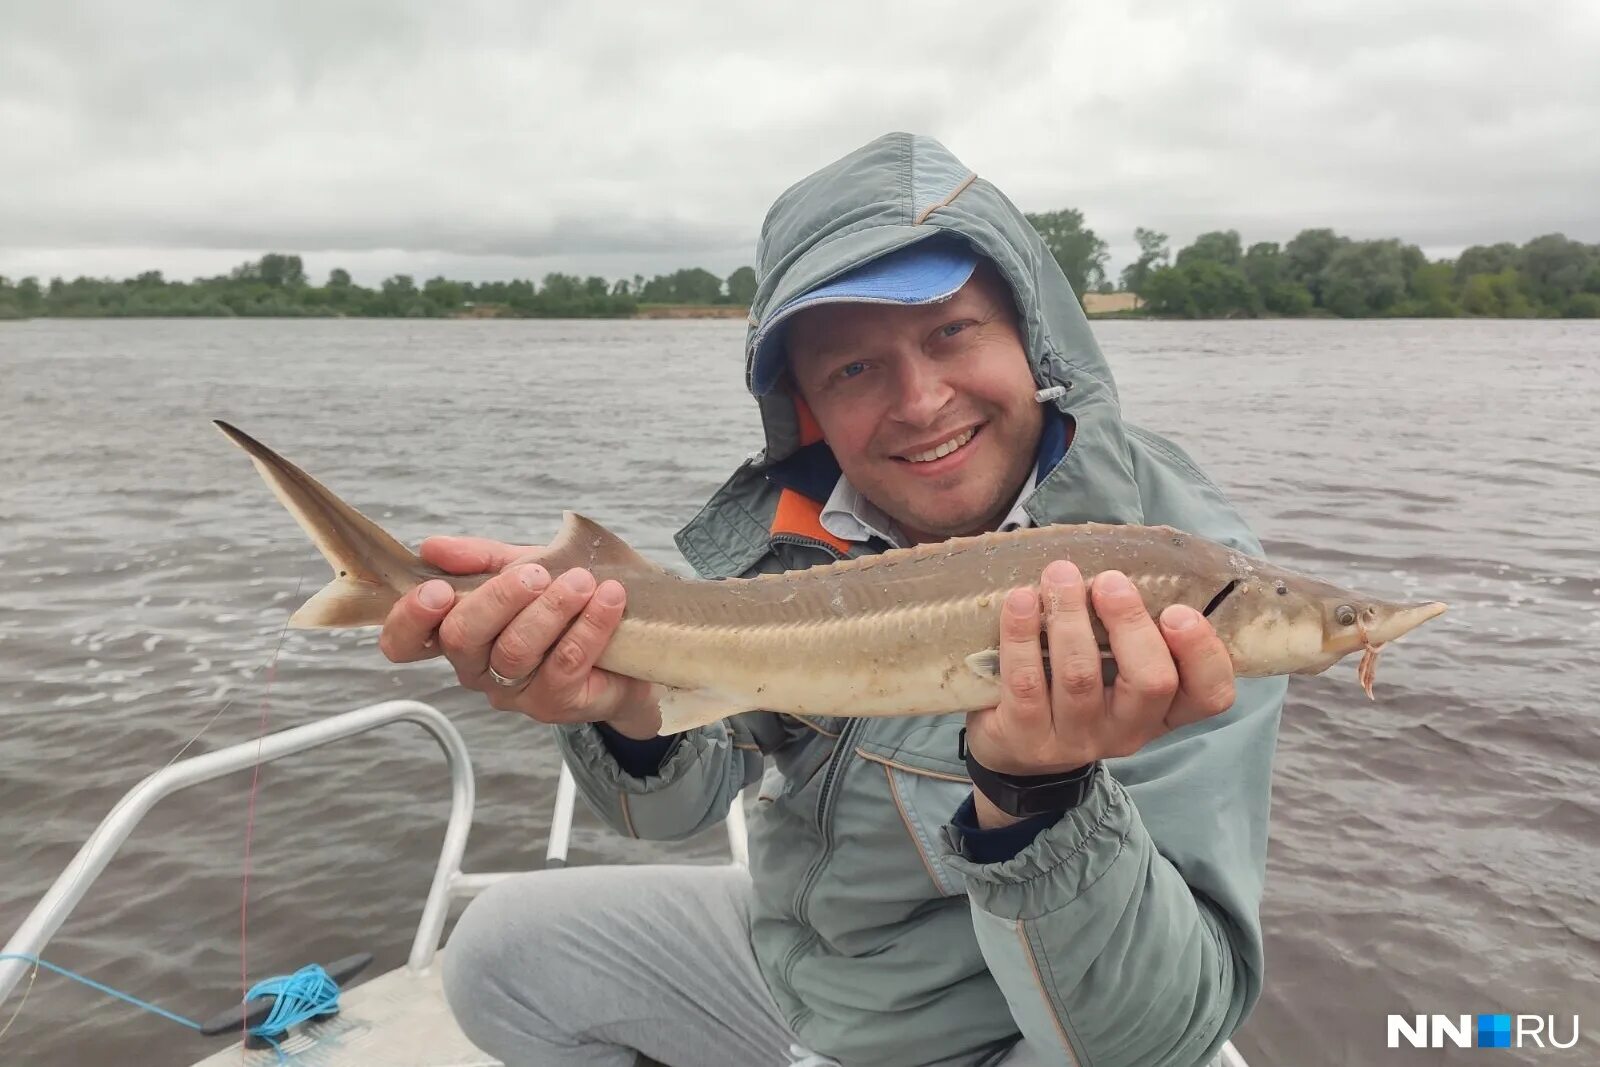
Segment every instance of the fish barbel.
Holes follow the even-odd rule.
[[[543,565],[553,577],[582,566],[599,581],[616,578],[628,592],[623,618],[597,666],[660,686],[664,735],[756,709],[810,716],[882,716],[960,713],[994,706],[1000,699],[998,651],[1002,606],[1009,589],[1037,585],[1048,562],[1072,560],[1088,582],[1099,571],[1119,569],[1136,585],[1151,616],[1178,602],[1202,611],[1217,631],[1239,677],[1320,673],[1351,653],[1363,652],[1358,676],[1370,699],[1378,650],[1446,610],[1441,602],[1403,604],[1365,596],[1168,526],[1065,524],[961,537],[790,572],[710,581],[676,575],[649,561],[600,524],[568,511],[556,539],[523,559]],[[288,460],[220,419],[221,432],[247,452],[262,476],[334,568],[335,577],[290,616],[296,628],[379,627],[400,597],[425,581],[439,579],[466,594],[494,575],[453,575],[430,565]],[[1093,624],[1104,657],[1111,658],[1106,633],[1097,619]]]

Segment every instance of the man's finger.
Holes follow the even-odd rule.
[[[1160,619],[1160,628],[1176,663],[1180,680],[1180,691],[1167,716],[1167,727],[1173,729],[1221,713],[1232,706],[1236,696],[1234,667],[1226,648],[1208,620],[1192,607],[1172,604],[1163,612]]]
[[[438,656],[441,652],[437,638],[437,629],[455,602],[455,592],[447,582],[435,578],[408,592],[391,608],[379,636],[379,651],[393,663],[414,662]]]
[[[1008,731],[1015,728],[1027,733],[1048,730],[1050,719],[1050,698],[1040,647],[1041,624],[1039,598],[1031,586],[1012,590],[1005,600],[1002,618],[999,658],[1003,696],[1001,704],[1002,716],[1010,720],[999,725]]]
[[[425,539],[419,547],[419,554],[424,561],[452,574],[468,574],[495,573],[538,550],[540,546],[518,546],[478,537],[452,537],[436,536]]]
[[[456,670],[463,685],[476,689],[483,679],[491,645],[516,615],[530,603],[549,582],[548,572],[535,563],[507,570],[489,580],[467,597],[446,617],[439,630],[439,641]]]
[[[1055,703],[1057,714],[1088,705],[1098,712],[1103,708],[1102,658],[1089,613],[1085,585],[1080,570],[1069,561],[1060,560],[1049,563],[1042,576],[1041,587],[1046,607],[1045,620],[1051,667],[1051,683],[1056,699]]]
[[[585,722],[597,715],[607,715],[615,709],[596,707],[607,687],[607,680],[603,673],[594,671],[595,664],[614,634],[624,614],[626,598],[622,584],[609,580],[596,588],[578,616],[545,656],[536,678],[526,691],[530,702],[542,701],[548,709],[566,714],[577,713]]]
[[[541,590],[536,600],[526,606],[494,635],[485,663],[501,675],[510,678],[521,678],[538,668],[539,673],[528,687],[538,699],[548,701],[554,696],[547,672],[564,633],[588,603],[595,589],[594,578],[586,570],[574,569],[566,572]]]
[[[1133,583],[1120,571],[1110,570],[1096,575],[1092,590],[1095,611],[1105,627],[1112,652],[1117,662],[1117,676],[1111,696],[1111,714],[1117,725],[1142,732],[1147,719],[1154,713],[1156,725],[1160,723],[1178,690],[1179,680],[1172,654]]]

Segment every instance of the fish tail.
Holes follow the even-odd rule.
[[[289,620],[290,627],[308,629],[369,627],[383,625],[390,609],[407,591],[431,577],[452,577],[429,565],[367,517],[357,511],[295,465],[249,435],[220,420],[213,420],[222,433],[247,453],[269,487],[306,532],[333,569],[335,577],[293,613]]]

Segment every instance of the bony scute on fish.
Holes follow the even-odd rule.
[[[556,539],[520,560],[539,562],[554,576],[582,566],[599,582],[615,578],[628,590],[625,614],[597,666],[659,686],[664,733],[673,733],[754,709],[815,716],[882,716],[963,713],[999,702],[999,620],[1007,591],[1019,584],[1035,584],[1050,561],[1068,558],[1088,580],[1101,571],[1117,569],[1134,578],[1153,617],[1172,604],[1187,604],[1209,617],[1241,677],[1320,673],[1353,652],[1363,653],[1357,676],[1370,698],[1379,649],[1445,611],[1441,602],[1401,603],[1375,599],[1243,554],[1234,548],[1168,527],[1102,524],[1058,525],[957,538],[791,572],[717,580],[685,578],[655,565],[594,521],[568,511]],[[494,575],[454,575],[434,568],[289,461],[243,432],[218,420],[217,427],[242,449],[332,566],[336,577],[291,615],[290,625],[301,628],[379,627],[396,601],[422,582],[441,578],[462,594],[477,588]],[[1103,655],[1110,655],[1104,627],[1093,621]]]

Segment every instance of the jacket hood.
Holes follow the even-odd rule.
[[[1113,378],[1069,282],[1033,227],[1007,197],[931,137],[899,132],[883,135],[795,184],[778,197],[764,220],[757,250],[758,285],[745,340],[746,383],[751,384],[756,336],[768,317],[793,299],[877,257],[940,234],[957,234],[995,264],[1012,290],[1024,326],[1029,358],[1041,389],[1056,384],[1099,395],[1115,409],[1117,401]],[[785,458],[800,446],[793,400],[781,391],[760,398],[769,462]]]
[[[925,135],[897,132],[879,137],[785,189],[766,214],[757,249],[758,288],[753,301],[744,344],[746,384],[751,387],[756,340],[768,318],[793,299],[877,257],[940,234],[956,234],[993,263],[1012,291],[1037,387],[1061,387],[1061,395],[1050,401],[1072,428],[1071,443],[1063,460],[1042,480],[1025,506],[1036,522],[1089,521],[1140,522],[1141,515],[1115,383],[1078,300],[1061,269],[1023,213],[996,187],[973,172],[940,142]],[[778,389],[757,398],[764,429],[764,448],[749,459],[707,507],[727,518],[717,499],[732,496],[752,500],[760,494],[752,481],[778,474],[778,466],[817,441],[818,433],[785,390]],[[709,562],[708,552],[694,552],[695,522],[677,538],[691,562]]]

